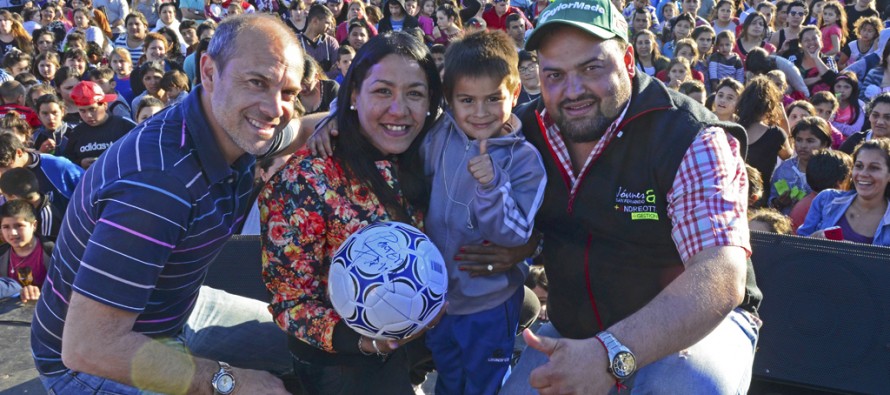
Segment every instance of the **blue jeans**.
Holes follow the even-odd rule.
[[[750,383],[754,356],[759,330],[759,322],[741,309],[735,309],[708,335],[690,348],[663,358],[640,369],[631,379],[624,383],[630,389],[621,393],[644,394],[746,394]],[[537,394],[537,391],[530,387],[528,380],[531,371],[547,362],[547,357],[542,353],[529,347],[523,353],[513,372],[500,393],[514,395]],[[536,334],[557,338],[561,337],[551,323],[545,323]],[[617,393],[614,386],[610,394]]]
[[[203,358],[218,361],[224,361],[236,367],[268,371],[279,374],[289,373],[293,367],[284,332],[275,324],[264,302],[235,295],[208,287],[202,286],[194,308],[183,330],[176,338],[164,341],[170,346]],[[98,391],[103,394],[138,395],[149,395],[154,393],[99,377],[70,370],[63,375],[50,377],[41,376],[41,381],[50,394],[94,394]],[[210,386],[211,376],[205,379]]]

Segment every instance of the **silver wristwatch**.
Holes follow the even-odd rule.
[[[228,395],[233,393],[235,388],[235,380],[232,371],[231,366],[224,362],[220,361],[218,362],[220,370],[214,374],[211,383],[215,394]]]
[[[624,381],[631,377],[636,372],[636,362],[634,354],[626,347],[622,344],[610,333],[606,331],[602,331],[595,336],[602,342],[606,349],[608,354],[609,364],[608,371],[619,381]]]

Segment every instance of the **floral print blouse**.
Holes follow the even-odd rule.
[[[303,150],[292,156],[283,168],[269,180],[260,193],[258,200],[261,224],[263,276],[267,289],[273,294],[269,308],[278,326],[287,333],[313,346],[329,352],[334,352],[332,339],[335,325],[342,320],[332,306],[327,293],[328,273],[332,256],[349,235],[373,223],[393,220],[367,185],[349,178],[340,164],[331,158],[323,159]],[[374,162],[386,181],[402,198],[399,182],[394,177],[396,166],[391,160]],[[422,230],[422,213],[409,207],[408,212],[412,217],[412,225]]]

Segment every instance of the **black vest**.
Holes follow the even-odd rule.
[[[698,132],[708,124],[718,124],[716,116],[683,95],[668,90],[647,76],[638,74],[634,79],[631,104],[615,138],[581,178],[576,196],[572,199],[564,170],[547,144],[539,114],[543,107],[539,99],[517,109],[527,139],[541,151],[548,178],[548,184],[543,204],[536,218],[536,227],[545,234],[544,259],[549,282],[548,311],[551,320],[562,335],[571,338],[588,338],[642,308],[683,271],[683,264],[671,235],[672,223],[667,214],[667,197],[682,159]],[[745,302],[742,306],[755,313],[761,299],[749,260]],[[720,124],[740,141],[740,147],[746,147],[747,138],[743,129],[736,125]]]

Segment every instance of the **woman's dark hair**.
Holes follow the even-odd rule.
[[[758,17],[763,21],[764,27],[764,37],[765,37],[769,28],[767,23],[766,18],[761,12],[757,11],[752,11],[746,18],[742,25],[738,38],[741,40],[747,38],[747,33],[748,29],[753,23]]]
[[[339,142],[333,156],[355,180],[360,180],[366,183],[393,218],[407,222],[411,219],[405,208],[399,201],[397,194],[386,182],[373,162],[384,157],[362,134],[357,112],[350,109],[351,96],[360,94],[361,85],[371,68],[389,55],[397,55],[416,61],[427,75],[429,102],[428,113],[420,133],[405,152],[394,156],[398,164],[397,168],[398,178],[405,200],[415,207],[423,209],[428,205],[428,195],[419,148],[433,122],[437,119],[442,96],[441,84],[438,71],[428,49],[423,43],[407,33],[390,31],[376,36],[359,49],[345,77],[338,94],[338,107],[335,115],[340,132]]]
[[[749,81],[738,100],[737,114],[739,118],[738,123],[744,127],[748,127],[758,122],[764,121],[767,125],[778,125],[777,110],[782,110],[782,96],[775,84],[766,76],[758,76]]]
[[[775,60],[771,59],[769,53],[764,49],[760,47],[750,49],[745,60],[745,69],[756,75],[760,75],[768,73],[769,71],[777,69]]]
[[[455,25],[459,28],[463,29],[463,23],[459,13],[454,7],[453,5],[449,4],[444,4],[437,7],[436,12],[440,11],[448,18],[453,18]]]
[[[53,79],[53,85],[60,88],[65,81],[71,78],[74,78],[80,80],[81,76],[77,74],[75,70],[67,66],[64,66],[58,69]]]
[[[823,119],[817,116],[807,116],[800,119],[796,125],[792,128],[791,135],[792,137],[796,137],[802,131],[806,130],[819,139],[823,147],[830,147],[832,143],[829,124]]]
[[[11,167],[15,159],[17,150],[25,151],[26,148],[23,142],[16,136],[11,133],[0,133],[0,167]]]
[[[861,114],[863,109],[861,107],[858,99],[860,91],[858,79],[855,73],[846,70],[838,73],[832,88],[839,82],[847,82],[851,87],[851,93],[848,100],[848,103],[852,110],[852,115],[846,124],[853,125]]]
[[[690,25],[690,32],[695,28],[696,24],[696,20],[694,16],[690,13],[682,13],[677,16],[671,21],[671,31],[670,40],[665,40],[665,42],[675,41],[674,30],[677,24],[681,21],[687,21]]]
[[[653,63],[657,60],[660,55],[659,45],[658,44],[657,37],[651,30],[644,29],[637,32],[632,36],[631,45],[636,45],[636,41],[640,36],[645,35],[651,39],[652,43],[650,46],[650,56]],[[634,50],[635,63],[640,64],[639,55],[635,47]]]
[[[890,139],[886,138],[876,138],[871,140],[863,142],[856,147],[853,156],[854,164],[862,150],[875,150],[883,154],[887,166],[890,170]],[[885,198],[890,198],[890,183],[885,188],[884,194]]]

